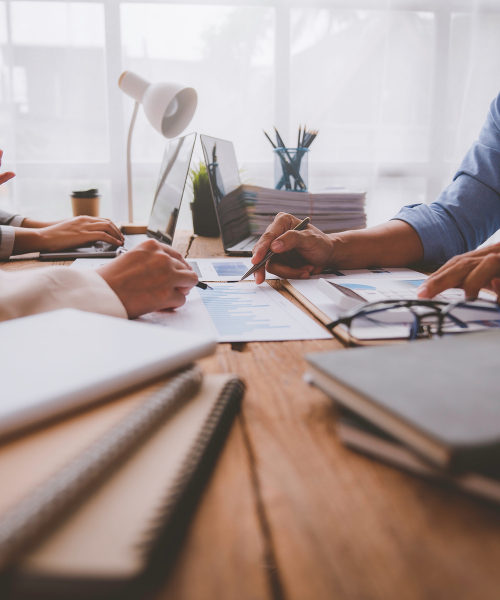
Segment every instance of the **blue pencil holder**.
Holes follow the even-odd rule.
[[[283,189],[289,191],[308,192],[308,148],[281,148],[279,147],[274,150],[274,167],[275,189],[279,190]]]

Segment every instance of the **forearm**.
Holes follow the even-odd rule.
[[[47,222],[37,221],[29,218],[25,218],[22,222],[21,227],[35,229],[42,228],[54,225],[58,223],[62,222],[62,220],[56,221]]]
[[[344,233],[329,235],[333,242],[333,254],[330,262],[332,267],[351,269],[374,267],[403,267],[422,262],[424,255],[424,249],[420,237],[412,227],[403,221],[394,220],[378,226],[362,230],[349,231]]]
[[[23,227],[14,227],[15,234],[14,245],[12,253],[13,255],[26,254],[32,252],[36,252],[44,249],[43,236],[40,229],[26,229]]]

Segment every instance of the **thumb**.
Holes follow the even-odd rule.
[[[15,177],[15,173],[11,172],[5,172],[7,173],[0,174],[0,185]]]
[[[273,252],[278,253],[289,251],[295,248],[299,248],[303,245],[304,241],[304,232],[292,231],[285,232],[285,233],[273,241],[270,248]]]

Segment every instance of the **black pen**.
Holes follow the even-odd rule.
[[[275,254],[273,251],[269,251],[261,262],[256,265],[252,266],[252,268],[248,270],[240,280],[241,282],[248,277],[261,267]],[[300,231],[306,229],[311,220],[309,217],[307,217],[297,225],[293,230],[296,231]]]
[[[210,289],[208,290],[212,290],[214,289],[207,284],[203,282],[199,281],[198,282],[195,286],[203,290]],[[118,250],[119,254],[123,254],[129,251],[123,247],[119,247]]]

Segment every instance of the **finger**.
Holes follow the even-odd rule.
[[[15,177],[15,173],[11,172],[6,172],[2,174],[0,174],[0,185]]]
[[[483,259],[469,274],[466,278],[463,285],[464,291],[467,298],[476,298],[480,290],[492,281],[496,277],[500,275],[500,254],[490,254]]]
[[[105,232],[101,231],[96,231],[94,232],[90,232],[85,236],[87,242],[102,241],[109,243],[113,245],[117,245],[119,246],[123,244],[122,240],[118,240],[114,237]]]
[[[182,254],[170,246],[169,246],[165,244],[161,244],[161,247],[164,252],[170,256],[181,262],[184,266],[190,270],[192,270],[192,267],[182,255]]]
[[[182,293],[186,296],[189,294],[192,288],[186,287],[177,287],[176,289]]]
[[[186,301],[186,297],[180,290],[174,289],[169,296],[168,300],[163,308],[179,308],[184,305]]]
[[[267,271],[280,277],[286,279],[308,279],[310,275],[310,265],[306,266],[302,266],[299,268],[295,268],[276,261],[268,261],[266,268]]]
[[[196,274],[192,271],[184,270],[177,270],[172,274],[170,279],[169,284],[176,288],[180,288],[181,287],[190,289],[195,286],[198,282],[198,278]]]
[[[471,266],[471,258],[466,259],[464,254],[451,259],[433,274],[418,288],[417,293],[418,297],[431,297],[433,296],[424,295],[424,290],[429,294],[429,289],[434,290],[436,283],[441,286],[446,285],[451,286],[451,280],[454,280],[454,287],[460,287],[468,271],[462,266],[467,263],[470,271],[482,259],[480,258],[472,259],[475,262]],[[462,279],[458,281],[457,274],[462,272],[463,276]],[[443,288],[439,291],[442,291],[449,288]]]
[[[108,219],[104,220],[109,223],[114,231],[118,237],[118,239],[119,239],[123,240],[124,238],[122,233],[116,225],[115,223]]]
[[[500,296],[500,279],[498,278],[496,278],[492,280],[491,285],[491,290],[498,296],[496,297]]]
[[[91,231],[101,231],[107,233],[114,238],[120,246],[123,242],[123,238],[119,231],[109,222],[103,221],[101,222],[93,223],[88,225],[88,229]]]
[[[306,269],[307,267],[311,267],[310,274],[313,275],[317,275],[322,273],[324,269],[324,265],[315,266],[313,265],[305,265]]]
[[[105,225],[107,230],[113,235],[116,235],[117,239],[124,239],[123,235],[117,226],[110,219],[99,217],[85,216],[81,216],[74,219],[79,221],[83,224],[89,226],[101,226]],[[108,229],[111,227],[112,232]]]
[[[306,241],[306,236],[308,236],[307,230],[299,232],[300,231],[288,231],[274,240],[271,244],[271,250],[276,253],[281,253],[289,251],[297,248],[297,249],[302,247]]]
[[[272,242],[274,240],[285,232],[295,227],[300,221],[300,220],[292,215],[285,213],[279,213],[275,218],[272,224],[268,226],[265,233],[261,237],[253,249],[253,255],[251,260],[252,264],[257,264],[262,261],[269,250]]]
[[[417,296],[423,298],[432,298],[443,291],[452,288],[461,287],[466,277],[476,266],[481,259],[479,258],[464,259],[447,269],[439,272],[428,278],[424,283],[417,291]]]
[[[259,285],[265,282],[265,266],[263,266],[256,271],[254,273],[255,282]]]

